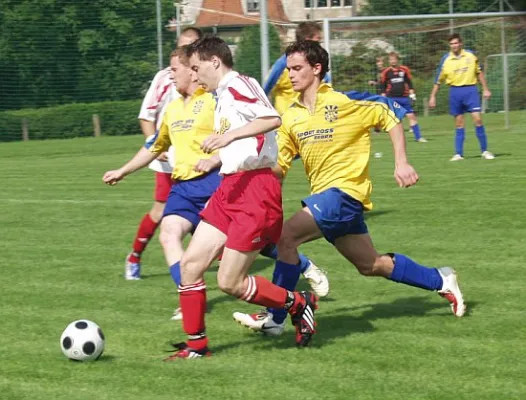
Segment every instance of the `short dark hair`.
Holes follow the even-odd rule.
[[[205,35],[204,37],[191,44],[190,55],[197,54],[200,60],[209,61],[214,56],[218,57],[226,67],[231,68],[234,66],[232,54],[228,46],[225,41],[218,37],[213,35]]]
[[[170,59],[174,57],[178,57],[181,63],[182,64],[188,67],[190,66],[189,59],[190,58],[192,53],[191,50],[191,45],[187,45],[180,47],[170,53]]]
[[[453,40],[456,39],[458,39],[462,44],[462,40],[461,37],[458,33],[455,33],[451,34],[448,38],[448,43]]]
[[[318,33],[322,32],[321,26],[317,23],[312,21],[304,22],[299,24],[296,30],[296,41],[301,41],[308,40]]]
[[[197,36],[197,39],[201,39],[203,36],[202,30],[196,27],[191,26],[184,28],[181,32],[180,36],[181,36],[189,32],[191,32]]]
[[[321,64],[321,68],[320,79],[323,80],[329,71],[329,56],[327,51],[321,46],[319,42],[310,40],[301,41],[295,42],[288,46],[285,52],[287,57],[292,54],[297,53],[302,53],[309,64],[314,67],[317,64]]]

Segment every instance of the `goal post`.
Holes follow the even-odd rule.
[[[471,13],[385,16],[368,16],[344,18],[327,18],[323,20],[324,45],[330,55],[330,64],[333,84],[337,90],[358,90],[376,93],[377,89],[372,83],[378,76],[377,60],[383,60],[383,68],[388,66],[388,53],[395,52],[400,55],[400,63],[409,67],[412,72],[413,81],[417,94],[417,112],[426,113],[426,102],[435,81],[437,68],[443,55],[449,52],[447,39],[451,33],[451,25],[462,38],[465,48],[475,52],[481,65],[486,64],[489,89],[495,97],[484,103],[484,111],[504,111],[504,127],[508,128],[509,110],[526,110],[526,103],[516,93],[526,93],[526,62],[518,63],[519,58],[510,54],[526,53],[526,12],[484,12]],[[432,114],[448,114],[447,90],[443,87],[437,99],[437,106]]]

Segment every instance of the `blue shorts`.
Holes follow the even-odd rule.
[[[327,241],[333,244],[337,238],[351,234],[364,234],[368,232],[364,219],[364,215],[363,204],[339,189],[335,188],[330,188],[322,192],[309,196],[302,201],[303,206],[308,207],[312,214],[316,223]]]
[[[388,97],[392,100],[396,102],[402,106],[407,112],[408,113],[414,113],[414,111],[412,107],[412,102],[410,98],[408,97]]]
[[[455,116],[460,115],[465,113],[480,112],[481,108],[480,98],[477,87],[476,85],[470,85],[468,86],[451,86],[449,93],[449,103],[450,115]]]
[[[163,212],[163,217],[170,215],[178,215],[190,221],[193,225],[193,229],[196,228],[201,219],[199,215],[212,195],[218,187],[222,178],[219,174],[219,168],[207,174],[190,180],[182,181],[177,181],[172,187]]]

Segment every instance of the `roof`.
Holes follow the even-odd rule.
[[[244,13],[243,7],[241,2],[246,0],[203,0],[202,9],[214,10],[215,12],[201,10],[196,18],[195,25],[199,27],[228,26],[234,26],[259,25],[259,13]],[[285,13],[281,0],[268,0],[268,21],[275,22],[291,23]]]

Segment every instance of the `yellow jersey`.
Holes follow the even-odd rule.
[[[200,147],[205,138],[213,133],[214,125],[214,115],[216,103],[214,96],[203,89],[198,87],[186,104],[182,97],[170,102],[167,106],[160,129],[148,147],[151,152],[156,153],[166,151],[173,144],[174,162],[172,176],[173,180],[189,180],[205,174],[193,169],[200,159],[210,158],[211,154],[204,153]]]
[[[343,93],[334,91],[330,85],[321,84],[318,90],[315,110],[312,114],[304,105],[297,101],[282,115],[282,124],[278,132],[279,157],[278,162],[285,175],[288,171],[295,156],[300,154],[311,188],[311,193],[316,194],[333,187],[340,189],[362,203],[366,210],[373,209],[370,197],[372,186],[369,174],[370,142],[370,128],[378,126],[387,131],[391,130],[407,112],[399,104],[385,97],[367,95],[366,100],[357,100],[365,96],[356,92]]]
[[[481,68],[476,55],[469,50],[462,49],[459,55],[455,56],[453,52],[449,52],[443,56],[438,67],[435,82],[435,84],[440,84],[445,81],[446,84],[452,86],[461,86],[476,85],[478,76],[481,72]]]

